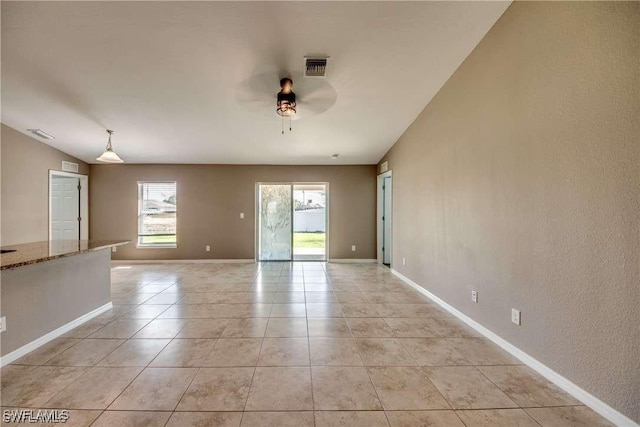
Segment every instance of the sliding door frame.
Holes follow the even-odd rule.
[[[255,205],[254,240],[254,249],[255,255],[254,257],[257,262],[278,262],[278,260],[261,260],[260,255],[260,185],[287,185],[291,186],[291,256],[289,260],[279,260],[281,262],[293,262],[294,261],[294,214],[295,210],[294,205],[294,187],[297,185],[324,185],[325,189],[325,260],[317,262],[328,262],[329,258],[329,244],[330,236],[329,229],[330,223],[329,219],[330,197],[330,189],[329,182],[307,182],[277,181],[273,182],[259,181],[255,183],[255,194],[254,201]]]

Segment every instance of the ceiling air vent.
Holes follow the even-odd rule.
[[[325,56],[323,57],[305,57],[305,68],[304,77],[326,77],[326,72],[327,64],[329,57]]]

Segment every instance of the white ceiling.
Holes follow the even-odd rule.
[[[107,128],[114,129],[113,148],[129,163],[348,164],[375,164],[400,136],[492,26],[508,6],[509,2],[16,2],[2,1],[2,94],[2,122],[25,133],[27,128],[40,128],[56,136],[54,141],[42,141],[91,163],[104,150]],[[304,117],[304,101],[297,107],[303,118],[293,123],[293,132],[281,136],[281,123],[275,112],[275,95],[279,88],[277,76],[301,74],[305,54],[330,54],[327,81],[336,91],[335,105],[322,114]],[[237,96],[241,84],[267,72],[274,75],[272,94],[263,94],[269,111],[249,111],[238,103]],[[335,153],[341,154],[336,161],[329,158]]]

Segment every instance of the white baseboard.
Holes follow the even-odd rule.
[[[111,260],[112,265],[142,264],[207,264],[230,263],[253,263],[257,262],[253,259],[174,259],[170,260]]]
[[[0,366],[4,366],[14,361],[54,339],[66,333],[93,318],[113,308],[112,302],[110,302],[84,315],[77,318],[31,342],[5,355],[0,358]]]
[[[392,273],[455,316],[534,370],[562,389],[611,422],[618,426],[630,427],[634,426],[639,427],[637,423],[561,375],[501,337],[464,314],[435,295],[411,280],[397,271],[392,269]]]
[[[329,259],[330,264],[331,263],[363,263],[367,264],[371,263],[375,263],[378,261],[375,259]]]

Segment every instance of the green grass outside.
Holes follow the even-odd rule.
[[[325,233],[294,233],[294,247],[299,248],[325,248]]]
[[[142,238],[142,242],[140,243],[147,244],[175,244],[176,242],[176,236],[146,236]]]

